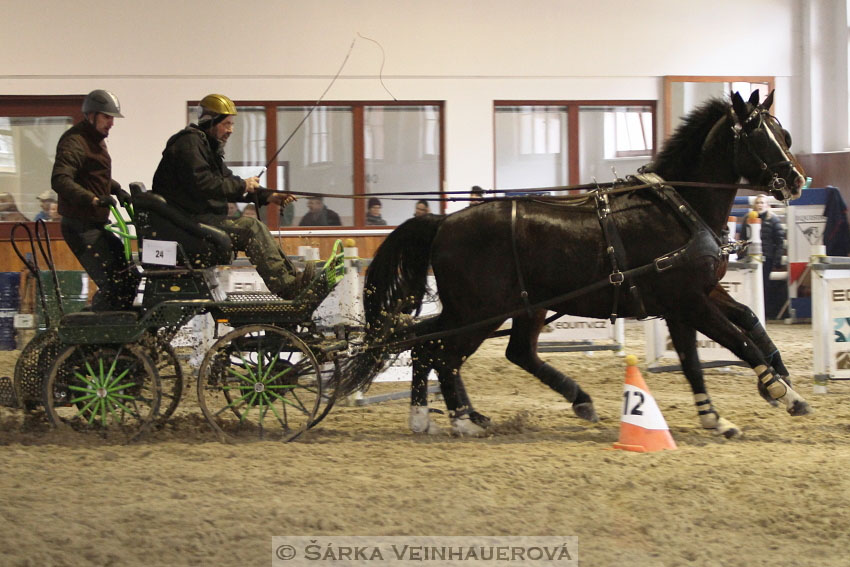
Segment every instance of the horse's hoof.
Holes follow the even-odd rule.
[[[469,416],[472,422],[481,427],[486,429],[491,426],[491,422],[490,418],[474,410],[469,411]]]
[[[593,423],[599,422],[599,418],[591,401],[582,403],[573,404],[573,410],[576,416]]]
[[[426,406],[411,406],[409,420],[408,424],[411,431],[416,434],[424,434],[435,435],[441,432],[439,426],[429,418],[429,408]]]
[[[802,400],[795,400],[792,404],[787,410],[791,416],[802,416],[807,415],[813,412],[812,408],[806,401]]]
[[[468,416],[453,418],[451,421],[452,434],[457,436],[466,437],[478,437],[486,435],[486,429],[474,423]]]
[[[738,438],[742,436],[741,430],[736,427],[734,427],[724,430],[718,430],[716,434],[722,435],[724,438],[729,439]]]
[[[720,417],[715,428],[713,429],[713,433],[716,435],[722,436],[727,439],[738,438],[742,436],[742,431],[730,421],[722,417]]]

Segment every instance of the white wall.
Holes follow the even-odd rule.
[[[447,189],[462,190],[474,185],[493,186],[493,99],[660,99],[662,75],[772,75],[777,77],[777,113],[792,132],[803,127],[793,115],[792,92],[802,92],[792,72],[801,66],[799,21],[805,0],[620,1],[538,0],[316,0],[164,1],[83,0],[67,3],[50,0],[0,0],[6,30],[0,37],[0,94],[83,94],[94,88],[108,88],[119,96],[125,116],[109,135],[115,177],[124,184],[135,179],[149,183],[167,137],[185,124],[185,101],[218,91],[236,99],[315,101],[328,85],[358,32],[380,41],[387,55],[383,79],[397,99],[446,100]],[[344,71],[324,100],[389,100],[376,75],[382,60],[377,45],[358,38]]]

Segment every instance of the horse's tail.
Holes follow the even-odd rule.
[[[431,245],[445,216],[427,215],[409,219],[388,235],[377,251],[368,269],[364,290],[364,307],[366,324],[363,351],[347,359],[342,365],[337,391],[343,395],[365,389],[383,368],[392,351],[392,341],[401,338],[409,328],[409,314],[418,312],[427,289],[427,274],[430,261]]]

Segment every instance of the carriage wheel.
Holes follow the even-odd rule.
[[[42,401],[42,392],[50,370],[60,351],[64,348],[56,331],[51,329],[37,333],[23,348],[16,363],[13,380],[14,388],[19,406],[28,410],[34,410]]]
[[[154,364],[143,348],[135,344],[114,346],[110,345],[72,345],[61,352],[52,366],[43,391],[43,402],[49,419],[55,427],[71,427],[78,430],[97,430],[107,434],[115,433],[126,440],[133,440],[146,431],[156,421],[161,400],[161,386]]]
[[[171,417],[176,410],[182,397],[184,382],[183,372],[178,358],[171,344],[160,337],[152,334],[146,334],[140,343],[146,348],[146,353],[153,362],[160,380],[162,392],[162,403],[157,420],[157,424],[163,424]]]
[[[322,389],[320,367],[310,348],[294,334],[286,330],[266,325],[251,325],[235,329],[215,342],[205,357],[199,370],[198,385],[199,404],[205,416],[222,440],[229,437],[266,439],[289,441],[297,437],[313,423],[322,399]]]

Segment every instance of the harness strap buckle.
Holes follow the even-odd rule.
[[[654,262],[656,271],[661,272],[665,271],[673,267],[675,263],[675,254],[671,254],[657,258]]]
[[[609,275],[609,282],[613,285],[617,286],[621,285],[624,281],[624,275],[622,271],[616,270]]]

